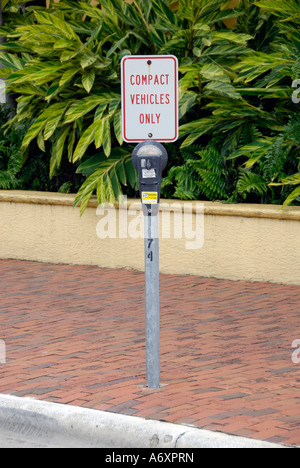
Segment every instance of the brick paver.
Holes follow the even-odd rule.
[[[0,363],[0,393],[34,397],[45,400],[178,423],[189,424],[208,429],[291,445],[300,445],[300,364],[292,363],[292,342],[300,337],[300,287],[264,283],[236,282],[189,276],[161,275],[161,389],[153,391],[146,387],[145,369],[144,294],[144,274],[136,271],[100,269],[96,267],[55,265],[0,259],[0,339],[6,344],[6,363]]]

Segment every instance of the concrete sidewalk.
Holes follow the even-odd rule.
[[[286,448],[286,446],[204,430],[191,427],[119,414],[84,408],[4,395],[0,395],[0,448],[126,448],[171,449],[195,448]]]
[[[146,388],[145,369],[144,297],[144,276],[142,272],[102,269],[86,266],[53,265],[0,259],[0,339],[5,348],[6,363],[0,363],[0,393],[37,399],[143,418],[193,426],[203,429],[293,446],[300,445],[300,399],[299,395],[300,363],[292,359],[292,342],[300,337],[300,287],[262,283],[236,282],[187,276],[161,275],[161,388],[155,391]]]

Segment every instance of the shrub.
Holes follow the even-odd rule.
[[[168,148],[170,154],[169,173],[163,185],[163,193],[175,197],[218,199],[230,201],[260,201],[272,203],[298,203],[299,140],[291,140],[291,132],[299,123],[299,107],[292,102],[292,78],[297,75],[299,63],[299,18],[297,0],[263,0],[259,2],[239,0],[235,9],[228,8],[228,0],[180,0],[178,4],[167,0],[134,0],[130,4],[120,0],[102,0],[98,6],[91,6],[89,1],[64,0],[59,3],[51,2],[51,8],[28,8],[26,15],[19,14],[16,26],[11,23],[1,31],[6,36],[5,51],[0,54],[0,59],[5,67],[0,74],[8,79],[10,92],[17,93],[17,112],[10,125],[28,125],[21,149],[28,160],[34,159],[33,144],[43,153],[50,154],[49,168],[50,178],[55,178],[64,164],[73,165],[86,179],[79,189],[75,202],[84,210],[92,194],[96,192],[100,203],[106,200],[112,202],[125,190],[132,194],[138,186],[131,162],[132,145],[122,148],[120,101],[120,61],[124,55],[173,54],[178,57],[180,66],[179,95],[180,141]],[[236,18],[234,29],[227,29],[227,20]],[[289,184],[295,185],[293,195],[288,193]]]

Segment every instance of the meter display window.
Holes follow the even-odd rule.
[[[143,178],[155,178],[156,176],[156,172],[154,168],[150,169],[142,169],[142,174]]]

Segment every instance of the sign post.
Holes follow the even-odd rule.
[[[121,65],[122,87],[122,132],[124,141],[140,143],[135,147],[132,156],[132,162],[139,175],[139,186],[145,224],[145,300],[146,322],[146,372],[149,388],[155,389],[159,388],[160,374],[160,321],[159,278],[159,206],[162,172],[167,165],[168,157],[167,152],[161,142],[174,142],[178,137],[178,62],[175,56],[128,56],[123,58]]]

